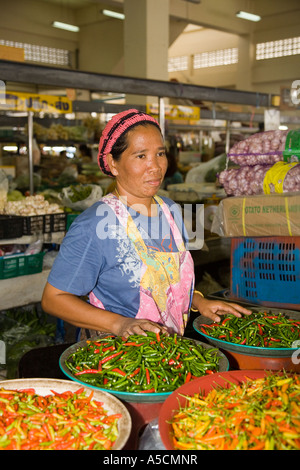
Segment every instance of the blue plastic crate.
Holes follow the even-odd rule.
[[[232,298],[256,304],[296,310],[300,310],[300,237],[244,237],[231,239],[231,274],[230,293]]]

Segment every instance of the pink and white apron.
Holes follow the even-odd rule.
[[[159,251],[146,245],[126,206],[114,195],[110,194],[101,199],[112,209],[133,245],[142,262],[142,266],[140,282],[140,304],[136,319],[147,319],[165,326],[170,333],[183,334],[188,320],[194,283],[194,266],[191,254],[185,248],[181,234],[166,203],[159,197],[155,196],[156,203],[160,205],[170,226],[178,251],[174,252]],[[102,302],[97,299],[94,294],[90,293],[90,303],[96,307],[104,309]]]

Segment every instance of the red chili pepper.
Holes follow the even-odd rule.
[[[123,376],[126,376],[126,373],[118,368],[115,368],[111,370],[115,372],[116,372]]]
[[[85,369],[87,370],[80,371],[75,373],[76,377],[78,375],[82,375],[88,373],[99,373],[99,370],[97,369]]]
[[[185,383],[189,382],[191,378],[191,372],[188,372],[187,377],[186,375]]]
[[[150,383],[150,374],[148,369],[147,368],[145,369],[146,375],[146,381],[149,386]]]
[[[138,368],[133,372],[129,375],[129,377],[133,377],[139,373],[140,369],[140,367]]]
[[[155,392],[155,388],[151,388],[151,389],[139,391],[138,393],[154,393]]]
[[[126,346],[141,346],[145,343],[128,342],[127,343],[123,343],[125,347]]]
[[[108,350],[115,350],[115,347],[113,346],[109,346],[111,347],[103,348],[102,351],[104,352]]]
[[[116,357],[121,354],[123,354],[123,351],[121,351],[116,353],[115,353],[101,360],[101,364],[103,364]]]

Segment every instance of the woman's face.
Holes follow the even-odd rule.
[[[115,161],[110,157],[111,170],[116,179],[119,190],[132,199],[150,198],[155,195],[163,180],[168,164],[163,139],[159,129],[152,125],[138,125],[127,133],[127,149],[123,152],[119,161]]]

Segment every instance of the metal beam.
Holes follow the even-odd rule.
[[[211,120],[221,120],[233,122],[235,121],[242,122],[264,122],[264,113],[250,113],[219,111],[214,112],[210,110],[201,109],[200,114],[200,119]],[[102,101],[73,101],[73,112],[89,113],[93,112],[100,113],[117,113],[132,106],[133,105],[124,105],[101,102]],[[0,114],[0,127],[7,126],[24,127],[27,122],[27,117],[9,116],[5,114]],[[280,120],[281,124],[289,124],[300,125],[300,116],[287,116],[281,115]],[[59,117],[55,118],[55,122],[67,126],[79,125],[81,121],[77,119],[75,120],[65,119],[64,115],[60,115]],[[34,121],[46,127],[51,125],[54,121],[51,117],[40,118],[35,115]],[[182,127],[186,129],[189,126],[176,123],[176,128],[180,129]],[[145,112],[145,106],[137,105],[135,108]],[[201,121],[199,124],[189,127],[196,128],[202,127]],[[168,127],[172,127],[171,120]]]
[[[56,87],[83,89],[94,91],[100,91],[131,94],[138,95],[182,99],[223,103],[241,104],[258,107],[270,107],[272,100],[272,95],[264,93],[251,92],[208,87],[163,81],[111,75],[77,71],[9,61],[0,60],[0,80],[7,81]]]

